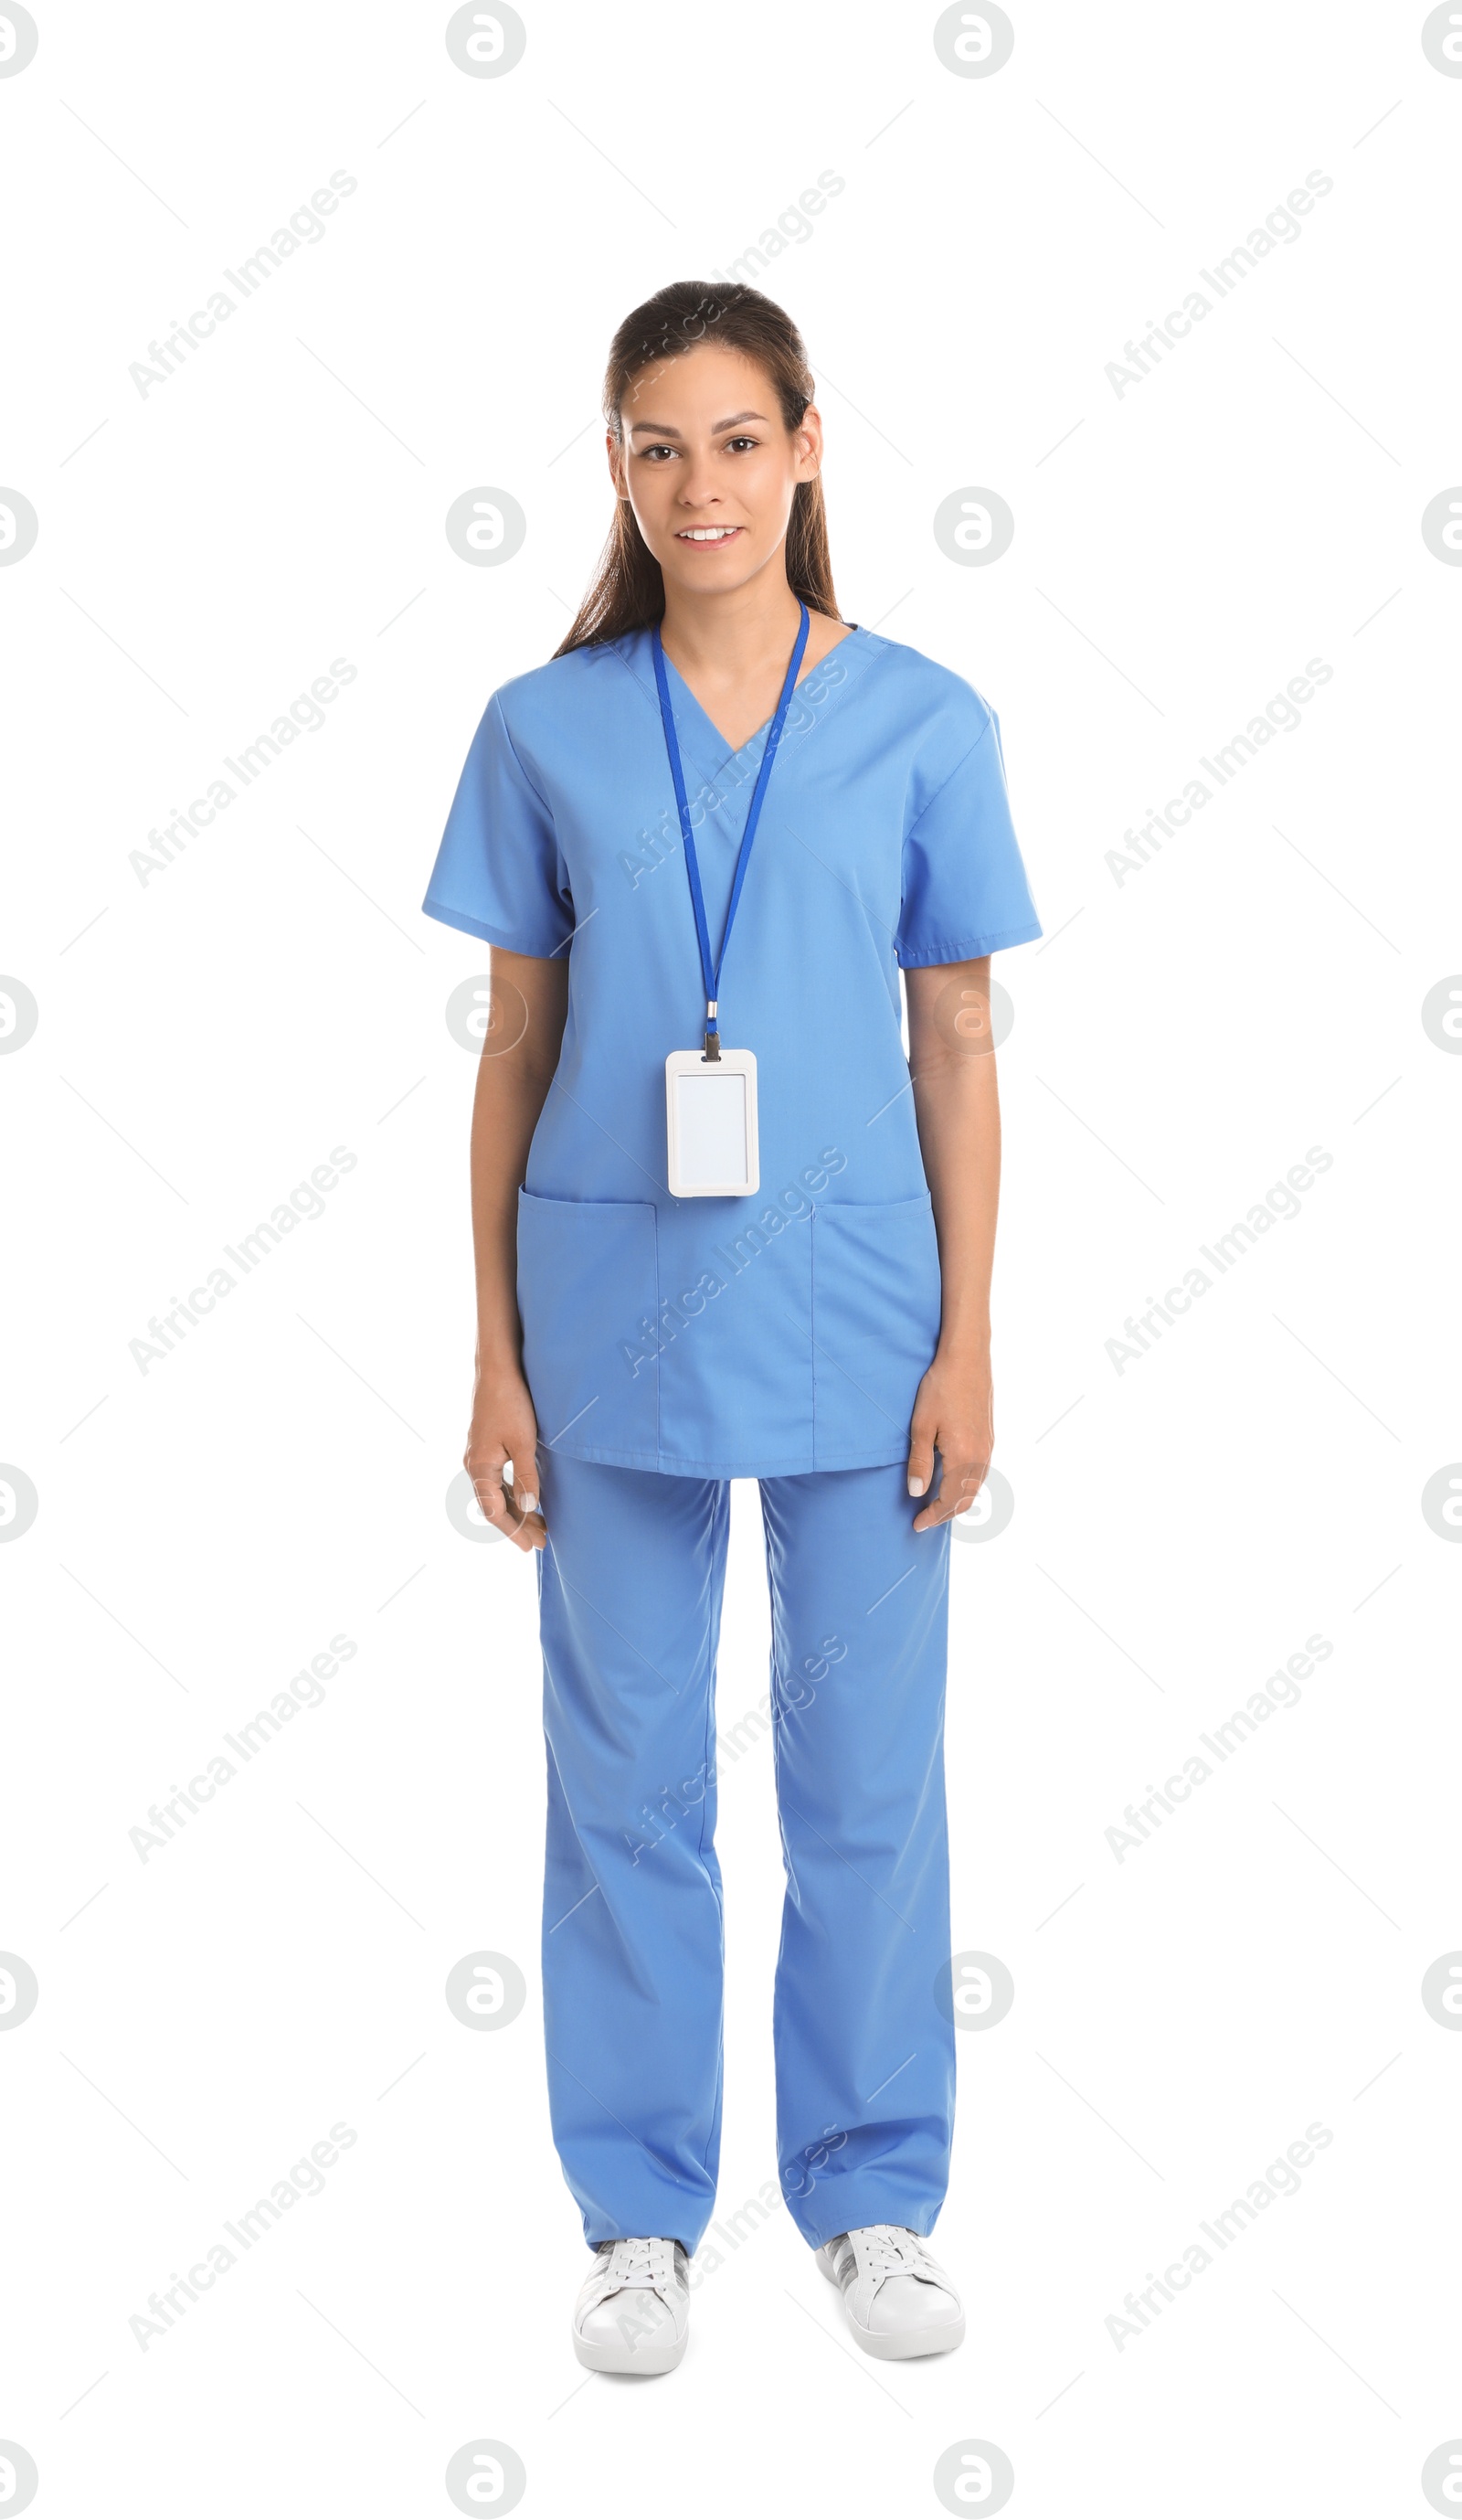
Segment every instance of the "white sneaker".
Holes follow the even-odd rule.
[[[910,2359],[949,2351],[962,2343],[966,2325],[958,2294],[920,2237],[906,2228],[881,2225],[857,2228],[820,2246],[816,2255],[825,2276],[840,2287],[848,2321],[861,2348],[878,2359]]]
[[[579,2362],[592,2370],[650,2376],[669,2372],[682,2361],[687,2341],[689,2297],[687,2257],[681,2243],[660,2236],[604,2241],[597,2250],[594,2268],[578,2294],[572,2321],[573,2348]]]

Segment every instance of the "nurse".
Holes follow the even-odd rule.
[[[575,2354],[591,2369],[656,2374],[685,2353],[693,2257],[714,2212],[721,2119],[723,1920],[717,1853],[715,1674],[731,1478],[759,1479],[773,1629],[770,1703],[787,1891],[774,2000],[779,2195],[840,2295],[859,2346],[886,2360],[949,2351],[965,2331],[957,2291],[925,2245],[946,2196],[954,2094],[943,1741],[950,1524],[978,1495],[993,1448],[989,1308],[999,1153],[988,958],[1041,933],[1010,822],[997,719],[958,674],[838,614],[820,477],[823,439],[802,338],[784,312],[751,288],[674,284],[630,314],[611,346],[604,400],[615,519],[595,582],[556,655],[494,693],[469,749],[423,907],[492,947],[492,1019],[478,1072],[470,1148],[478,1335],[467,1468],[486,1516],[538,1562],[549,1800],[543,1973],[553,2134],[594,2260],[571,2318]]]

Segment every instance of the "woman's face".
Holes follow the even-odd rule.
[[[610,469],[618,495],[628,496],[645,542],[662,568],[668,591],[724,592],[740,587],[773,562],[778,567],[796,485],[820,472],[822,452],[820,415],[811,405],[795,432],[786,430],[771,377],[759,364],[734,350],[705,344],[646,368],[633,381],[622,405],[623,448],[608,437]]]

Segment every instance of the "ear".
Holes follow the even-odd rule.
[[[798,449],[798,479],[810,480],[818,476],[821,469],[823,454],[822,419],[815,404],[808,404],[796,434]]]
[[[611,481],[617,497],[622,499],[628,496],[627,487],[624,475],[624,448],[622,442],[616,439],[612,431],[606,429],[605,444]]]

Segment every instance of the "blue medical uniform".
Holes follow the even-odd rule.
[[[940,1334],[939,1252],[900,1026],[899,968],[962,962],[1040,935],[1008,808],[997,719],[967,682],[911,650],[855,627],[794,691],[721,979],[720,1037],[757,1058],[761,1189],[749,1197],[675,1199],[668,1190],[663,1062],[701,1040],[705,997],[648,630],[568,654],[504,685],[489,702],[465,766],[423,906],[430,915],[517,954],[568,958],[568,1006],[559,1063],[532,1142],[518,1210],[518,1302],[550,1545],[539,1565],[550,1793],[544,1973],[554,2137],[590,2240],[657,2232],[695,2247],[713,2208],[721,2102],[721,1908],[714,1845],[714,1670],[731,1477],[760,1479],[773,1608],[772,1706],[787,1893],[775,1999],[779,2166],[788,2208],[813,2242],[876,2220],[930,2230],[944,2194],[953,2108],[953,2032],[935,1992],[950,1947],[942,1753],[949,1529],[914,1535],[905,1482],[911,1405]],[[712,942],[719,944],[766,728],[733,752],[666,659]]]

